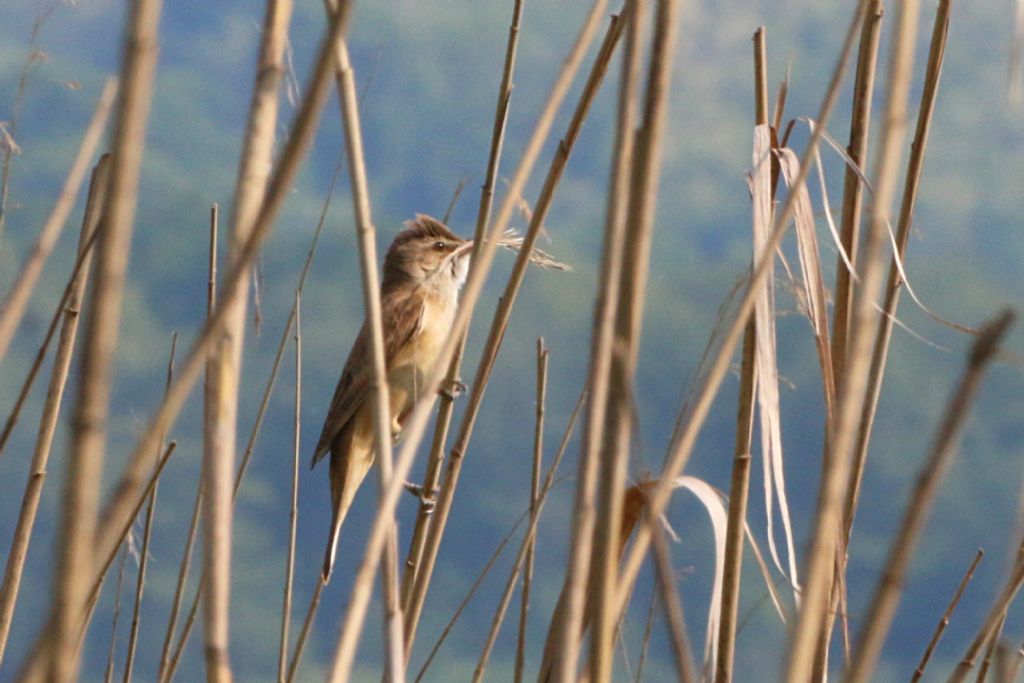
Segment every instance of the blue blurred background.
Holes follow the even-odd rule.
[[[750,261],[750,210],[744,175],[751,163],[752,97],[751,33],[766,25],[772,88],[791,72],[787,117],[815,115],[854,3],[762,2],[685,2],[668,123],[642,350],[636,388],[638,424],[630,476],[657,471],[722,302]],[[258,1],[166,2],[119,351],[105,481],[109,487],[159,399],[171,332],[191,340],[205,311],[207,216],[211,202],[230,205],[264,8]],[[546,249],[576,268],[572,273],[529,271],[473,437],[411,664],[415,672],[490,553],[528,505],[536,337],[543,336],[552,353],[545,455],[550,460],[581,386],[586,365],[614,115],[614,66],[579,139],[546,226]],[[361,89],[367,162],[376,224],[384,243],[416,212],[442,215],[458,182],[467,185],[450,223],[458,233],[471,233],[489,144],[511,1],[357,3],[349,35]],[[1021,306],[1024,253],[1024,135],[1022,109],[1005,95],[1014,3],[999,1],[955,5],[945,67],[908,257],[910,281],[930,307],[947,317],[974,326],[1005,305]],[[961,655],[1003,583],[1014,544],[1024,438],[1021,365],[1003,361],[992,369],[919,549],[876,679],[907,679],[957,583],[979,546],[988,553],[934,657],[932,675],[943,675]],[[15,135],[22,152],[13,159],[6,231],[0,239],[0,285],[6,291],[58,192],[104,80],[118,69],[125,4],[109,0],[56,3],[37,40],[44,55],[28,81]],[[856,632],[905,499],[970,340],[930,320],[905,298],[899,317],[934,346],[896,330],[850,556],[850,625]],[[232,603],[232,659],[239,681],[274,680],[287,539],[294,375],[289,349],[236,511]],[[247,438],[308,247],[342,150],[341,121],[332,95],[314,147],[260,260],[260,324],[248,328],[239,430]],[[308,458],[345,356],[361,322],[361,295],[347,179],[342,170],[303,300],[303,458]],[[823,420],[814,348],[808,325],[783,284],[778,325],[785,466],[798,553],[803,553],[815,504]],[[171,436],[180,444],[161,481],[135,679],[154,679],[201,458],[200,395],[196,391]],[[589,5],[568,0],[527,2],[502,174],[510,177],[556,72]],[[10,680],[47,612],[67,431],[62,419],[1,681]],[[565,561],[578,441],[574,441],[541,525],[527,669],[534,672]],[[344,528],[339,563],[323,599],[300,679],[319,680],[328,665],[374,506],[374,486],[364,487]],[[673,549],[691,635],[700,653],[713,572],[713,538],[705,511],[682,491],[668,516],[682,540]],[[36,291],[15,344],[0,368],[0,414],[7,414],[52,312],[72,259],[81,201]],[[770,608],[762,580],[750,560],[745,568],[736,680],[772,680],[787,633]],[[463,680],[470,677],[512,558],[507,552],[456,627],[425,680]],[[328,522],[326,468],[301,474],[295,635],[318,570]],[[48,6],[34,0],[15,0],[0,7],[0,119],[9,121],[34,22]],[[0,462],[0,548],[9,548],[42,401],[41,379]],[[731,375],[723,387],[687,472],[728,489],[737,379]],[[324,23],[320,2],[300,2],[291,25],[295,86],[302,91]],[[646,571],[625,624],[617,680],[628,680],[639,656],[652,580]],[[113,611],[113,585],[109,580],[86,645],[83,680],[102,680]],[[500,255],[473,326],[463,375],[471,377],[511,256]],[[374,604],[360,650],[360,680],[379,679],[379,609]],[[663,618],[657,619],[644,680],[667,680],[672,671]],[[491,660],[491,680],[511,680],[516,628],[508,621]],[[749,524],[762,544],[767,529],[757,455]],[[532,203],[569,112],[563,110],[524,198]],[[914,96],[916,103],[935,3],[922,10]],[[202,679],[200,633],[195,633],[177,680]],[[842,164],[830,151],[824,163],[832,208],[840,205]],[[811,182],[824,261],[830,275],[834,261],[816,182]],[[849,77],[829,131],[843,141],[848,127]],[[409,497],[399,510],[403,552],[417,507]],[[1024,621],[1014,609],[1005,627],[1010,643],[1024,638]],[[279,143],[295,108],[284,98]],[[798,123],[792,145],[800,150],[807,128]],[[121,620],[118,658],[123,658],[127,620]],[[1017,330],[1008,343],[1020,353],[1024,336]]]

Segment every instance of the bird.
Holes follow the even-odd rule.
[[[459,292],[466,280],[473,241],[460,238],[439,220],[418,213],[414,220],[406,221],[386,252],[380,293],[385,359],[390,408],[392,437],[397,439],[405,420],[422,393],[422,388],[452,330],[458,303]],[[328,542],[323,562],[321,578],[324,585],[328,582],[336,557],[340,531],[355,494],[375,459],[372,392],[372,354],[368,321],[364,321],[350,351],[333,395],[312,460],[312,468],[330,451],[329,472],[332,512]]]

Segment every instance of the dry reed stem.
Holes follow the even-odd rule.
[[[519,569],[527,554],[526,548],[535,545],[536,531],[539,525],[539,516],[548,492],[556,482],[555,476],[574,432],[577,421],[587,395],[586,386],[581,392],[567,423],[560,445],[546,476],[537,498],[536,514],[530,511],[530,523],[512,570],[513,576]],[[515,525],[482,571],[455,613],[417,675],[416,683],[420,681],[457,619],[484,578],[503,547],[525,515]]]
[[[690,419],[681,428],[670,452],[658,484],[651,494],[648,504],[651,520],[657,520],[671,498],[672,483],[686,465],[714,397],[731,366],[731,357],[745,329],[757,294],[774,262],[775,252],[793,215],[797,193],[791,192],[776,215],[765,254],[757,261],[732,321],[722,335],[722,342],[698,391],[691,403]],[[810,167],[809,163],[820,141],[835,103],[846,64],[852,51],[853,39],[860,24],[868,0],[862,0],[852,17],[816,121],[818,122],[809,139],[793,187],[798,188],[804,184]],[[653,529],[649,523],[641,526],[624,565],[621,585],[630,586],[635,580],[650,543]],[[629,593],[619,588],[619,604],[624,606]]]
[[[1001,620],[1024,583],[1024,563],[1018,560],[1000,594],[996,599],[987,615],[985,620],[965,654],[948,679],[948,683],[962,683],[972,668],[978,655]]]
[[[524,5],[523,0],[514,0],[501,81],[499,87],[487,166],[479,203],[470,263],[470,269],[474,268],[474,258],[483,242],[492,211],[495,188],[508,118],[522,13]],[[432,502],[424,499],[419,508],[402,577],[402,606],[406,613],[404,632],[407,648],[411,647],[409,612],[412,595],[434,509]],[[454,397],[441,395],[422,491],[430,495],[439,487],[444,459],[444,447],[454,410]],[[449,365],[446,382],[451,384],[459,380],[461,364],[467,336],[463,334]]]
[[[990,635],[985,655],[975,680],[976,683],[984,683],[987,678],[988,671],[990,667],[994,653],[1001,637],[1002,632],[1005,625],[1007,614],[1004,612],[992,634]]]
[[[372,369],[370,383],[373,409],[374,453],[378,462],[378,487],[382,494],[391,479],[393,466],[391,419],[377,261],[376,236],[372,218],[354,71],[351,65],[345,41],[341,39],[336,44],[336,81],[341,109],[353,202],[356,235],[359,249],[366,323],[369,332]],[[399,597],[397,558],[397,528],[392,518],[381,562],[384,599],[382,604],[385,627],[385,679],[393,683],[404,681],[405,659],[402,635],[402,608]],[[325,9],[329,15],[337,11],[337,0],[325,0]]]
[[[96,245],[98,234],[94,231],[83,247],[79,251],[60,300],[54,310],[42,342],[40,344],[28,373],[23,381],[14,405],[9,414],[0,437],[0,456],[4,449],[30,393],[57,329],[63,317],[71,292],[72,284],[83,269],[83,264],[87,258],[91,260],[92,249]]]
[[[818,636],[827,620],[829,596],[835,575],[836,552],[841,545],[843,504],[850,473],[857,416],[865,393],[872,340],[879,319],[873,307],[881,286],[884,233],[894,197],[906,125],[907,103],[913,61],[919,4],[916,0],[897,4],[891,48],[886,97],[886,109],[882,127],[870,226],[864,245],[861,287],[856,298],[842,380],[838,396],[836,420],[826,437],[825,460],[811,542],[807,555],[803,603],[795,630],[791,638],[787,666],[787,681],[804,681],[811,674]]]
[[[453,323],[452,333],[441,350],[437,361],[424,385],[423,395],[414,406],[404,428],[405,443],[401,450],[386,495],[381,498],[364,557],[358,572],[331,671],[330,680],[335,683],[348,680],[372,587],[372,576],[375,572],[392,515],[426,426],[434,397],[462,334],[467,327],[493,261],[498,242],[495,238],[503,233],[511,217],[515,204],[531,172],[553,122],[554,116],[566,94],[582,59],[595,34],[607,0],[596,0],[543,108],[494,223],[476,258],[476,265],[465,286],[462,301]]]
[[[743,343],[733,464],[730,487],[721,609],[719,620],[719,643],[716,666],[716,683],[730,683],[732,679],[740,590],[743,549],[743,531],[749,493],[749,479],[752,462],[751,451],[754,408],[756,323],[753,318],[747,322]],[[755,125],[767,125],[768,119],[767,61],[765,31],[762,25],[753,35],[754,62]],[[770,166],[766,169],[754,169],[758,171],[770,173]]]
[[[265,385],[260,405],[250,433],[249,438],[235,477],[233,492],[233,502],[237,500],[240,488],[255,448],[257,438],[260,434],[286,346],[294,324],[297,312],[294,304],[282,332],[268,379]],[[340,169],[340,163],[334,173],[296,288],[301,296],[324,226],[327,213]],[[171,678],[189,637],[204,587],[200,584],[193,601],[188,617],[169,667],[162,665],[160,683]],[[183,590],[188,571],[188,559],[195,536],[198,510],[202,497],[201,483],[197,487],[196,507],[193,512],[193,519],[179,575],[179,592]],[[216,242],[215,235],[211,235],[211,283],[214,282],[215,253],[213,249]],[[168,639],[173,637],[173,618],[168,628]],[[175,603],[180,607],[181,596],[176,594]],[[170,641],[165,641],[165,648],[170,648]],[[171,613],[174,618],[178,607]],[[167,668],[166,679],[163,672]]]
[[[899,530],[891,544],[889,554],[876,589],[845,679],[856,683],[869,680],[897,607],[905,575],[910,563],[917,540],[926,522],[940,485],[956,453],[960,434],[980,386],[980,382],[1002,338],[1013,320],[1013,314],[1007,311],[987,326],[970,350],[968,363],[943,414],[931,449],[920,470]]]
[[[910,153],[897,227],[898,258],[903,261],[910,233],[936,99],[940,80],[951,9],[951,0],[940,0],[935,18],[923,88],[914,137]],[[890,264],[881,317],[872,353],[867,396],[860,419],[855,454],[854,473],[846,504],[846,537],[848,541],[855,515],[876,411],[880,394],[895,315],[902,283],[895,257]]]
[[[319,569],[318,570],[314,591],[291,659],[289,663],[286,679],[287,683],[294,681],[314,619],[323,589],[325,585],[322,581]]]
[[[293,419],[294,433],[293,467],[289,519],[290,525],[282,615],[278,670],[278,683],[285,683],[293,586],[297,527],[298,488],[301,435],[301,397],[302,355],[301,322],[301,294],[296,290],[294,303],[295,317],[295,372],[294,415]]]
[[[53,608],[52,648],[49,659],[49,679],[54,683],[66,683],[76,679],[79,667],[78,632],[92,581],[90,576],[99,555],[95,543],[113,366],[118,337],[122,298],[133,229],[139,178],[157,56],[157,32],[162,0],[147,0],[132,5],[126,28],[121,79],[123,88],[117,114],[108,194],[103,213],[95,275],[90,290],[81,364],[81,378],[76,394],[70,449],[63,496]]]
[[[543,486],[539,492],[534,509],[529,511],[530,524],[521,543],[494,616],[488,636],[474,673],[473,683],[481,682],[487,663],[496,640],[519,575],[535,543],[540,514],[546,501],[547,497],[555,482],[555,476],[561,463],[572,435],[587,392],[584,388],[570,417],[559,448],[547,473]],[[426,669],[426,664],[420,674]]]
[[[883,0],[872,0],[861,29],[851,108],[851,119],[848,144],[846,150],[851,160],[860,168],[864,168],[867,161],[871,112],[883,12]],[[837,385],[841,382],[853,301],[851,283],[851,275],[841,253],[837,257],[832,339],[832,366]],[[856,264],[858,248],[864,186],[854,169],[847,165],[845,170],[840,229],[841,244],[851,263]]]
[[[921,678],[935,648],[950,620],[952,614],[959,602],[964,591],[971,580],[976,569],[984,555],[984,550],[980,548],[960,583],[950,602],[938,623],[930,641],[914,673],[910,679],[910,683],[917,683]]]
[[[0,362],[4,358],[25,311],[30,297],[46,262],[59,239],[100,142],[118,89],[116,79],[110,78],[105,83],[81,144],[58,197],[31,250],[25,259],[15,279],[0,308]]]
[[[557,148],[507,284],[496,308],[469,396],[469,401],[463,417],[455,443],[452,447],[436,507],[410,601],[406,635],[406,648],[411,649],[458,482],[462,464],[490,375],[537,237],[546,216],[559,181],[582,125],[600,85],[618,35],[619,22],[613,20],[603,41],[565,134]],[[565,95],[565,88],[577,69],[596,30],[606,0],[597,0],[562,72],[523,159],[532,166],[539,151],[540,135],[546,136],[552,122],[551,117]],[[476,258],[488,267],[521,193],[525,178],[530,169],[521,162],[514,181],[509,188],[496,221]],[[468,287],[473,284],[474,271],[471,271]]]
[[[590,557],[600,450],[600,426],[603,422],[608,399],[613,345],[626,226],[635,129],[636,85],[639,81],[641,64],[641,44],[639,28],[643,15],[643,5],[633,1],[629,6],[633,14],[622,64],[621,79],[617,104],[617,123],[607,204],[599,285],[595,306],[588,376],[591,387],[586,428],[584,434],[575,498],[570,552],[562,592],[567,600],[566,608],[556,608],[549,626],[538,681],[549,681],[554,674],[560,680],[571,678],[574,671],[585,599],[584,592]]]
[[[117,627],[120,619],[121,603],[121,595],[128,551],[127,543],[121,547],[121,559],[119,565],[115,590],[115,598],[107,660],[104,677],[105,683],[112,683],[114,674],[114,664],[116,651],[117,633]]]
[[[204,498],[204,535],[203,580],[207,588],[204,604],[204,627],[207,680],[228,683],[232,678],[229,656],[229,612],[234,463],[237,437],[237,411],[248,291],[244,284],[226,306],[225,322],[209,367],[209,402],[210,418],[205,425],[203,478]],[[284,72],[283,55],[292,8],[292,0],[267,0],[256,76],[236,182],[227,257],[230,266],[240,265],[242,281],[247,278],[248,270],[240,261],[242,249],[255,227],[269,179],[277,121],[279,89]]]
[[[123,525],[145,495],[149,460],[158,434],[169,428],[178,415],[199,375],[203,364],[215,341],[226,316],[227,304],[237,296],[247,281],[243,276],[269,232],[297,172],[299,164],[309,147],[329,89],[330,68],[333,63],[332,44],[342,35],[347,15],[343,12],[333,20],[319,49],[310,85],[298,111],[287,144],[277,163],[254,228],[225,280],[223,299],[194,342],[168,395],[151,417],[138,444],[128,459],[119,481],[104,510],[104,522],[95,540],[101,555],[116,547]],[[27,670],[33,675],[25,680],[37,680],[34,675],[40,675],[37,662],[49,649],[50,629],[45,627],[32,649]]]
[[[88,279],[93,244],[105,200],[109,169],[109,156],[104,155],[92,172],[89,193],[80,233],[76,266],[66,289],[66,303],[59,307],[54,320],[62,320],[60,335],[55,355],[46,397],[40,418],[35,445],[20,509],[5,567],[3,582],[0,588],[0,664],[2,664],[11,627],[26,558],[47,472],[46,468],[51,451],[76,339],[81,304]]]
[[[147,503],[142,542],[139,554],[137,579],[133,605],[132,620],[129,634],[128,649],[123,678],[123,683],[130,683],[133,671],[139,629],[141,604],[143,597],[155,509],[158,493],[159,478],[154,476],[154,481]],[[165,392],[170,386],[173,376],[174,361],[177,339],[177,333],[173,332],[166,371]],[[161,440],[159,451],[163,452],[166,433]]]
[[[678,679],[681,683],[693,683],[701,679],[695,667],[690,649],[681,600],[676,585],[676,578],[672,567],[670,551],[665,536],[664,530],[660,529],[653,537],[653,545],[658,592],[663,608],[666,614],[671,636],[670,641]]]
[[[194,541],[197,533],[202,500],[201,478],[198,484],[192,511],[187,539],[180,564],[172,605],[164,638],[157,675],[157,683],[164,683],[169,680],[169,676],[165,677],[171,663],[171,646],[174,640],[174,635],[188,577],[194,546]]]
[[[544,347],[543,337],[537,339],[537,375],[534,440],[530,497],[530,506],[531,524],[537,513],[537,507],[540,489],[540,479],[543,454],[543,439],[548,370],[549,351]],[[514,683],[522,683],[525,662],[526,636],[530,597],[533,575],[536,544],[534,539],[529,544],[526,555],[521,594],[514,677]]]
[[[596,374],[582,456],[586,459],[578,502],[583,512],[572,534],[591,535],[590,547],[579,547],[570,566],[579,570],[589,553],[588,595],[584,597],[581,576],[567,579],[569,607],[563,633],[567,635],[560,652],[559,675],[564,681],[576,667],[566,665],[576,660],[578,621],[586,611],[594,610],[588,674],[597,681],[611,680],[615,639],[621,614],[614,603],[621,549],[617,526],[623,512],[623,496],[628,472],[633,410],[632,396],[639,328],[636,323],[642,307],[653,218],[642,206],[645,156],[642,149],[650,137],[645,107],[643,126],[635,129],[636,88],[639,83],[646,3],[635,2],[629,6],[627,46],[622,65],[622,82],[618,105],[619,120],[606,211],[606,233],[609,246],[608,280],[602,283],[594,315],[591,364]],[[655,44],[663,36],[665,4],[661,3],[657,14]],[[658,50],[652,49],[651,75],[660,66]],[[596,515],[592,510],[596,487]],[[648,98],[653,88],[649,75]],[[606,289],[618,289],[609,295]]]

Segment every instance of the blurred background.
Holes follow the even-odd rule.
[[[751,34],[766,25],[772,89],[790,72],[786,118],[816,114],[854,3],[693,1],[684,7],[667,131],[642,348],[636,386],[638,424],[630,474],[635,480],[658,469],[723,300],[750,263],[750,211],[745,175],[751,164],[753,105]],[[251,90],[263,5],[253,0],[166,2],[119,351],[104,483],[111,484],[160,398],[172,331],[187,347],[205,315],[207,212],[215,201],[228,213]],[[534,398],[534,340],[542,335],[551,351],[545,457],[550,461],[584,380],[602,230],[618,68],[613,66],[570,161],[539,246],[575,267],[572,273],[529,271],[474,433],[411,663],[415,672],[493,549],[528,505]],[[357,3],[349,36],[361,97],[368,172],[381,249],[415,212],[442,215],[458,183],[467,183],[450,221],[456,233],[471,235],[484,172],[512,2],[505,0]],[[1006,97],[1014,2],[955,3],[943,77],[906,266],[914,290],[936,313],[976,326],[1004,305],[1024,304],[1024,110]],[[1002,585],[1015,547],[1024,447],[1024,380],[1019,363],[1000,362],[987,380],[914,562],[876,680],[908,679],[965,568],[980,546],[988,552],[935,655],[931,673],[942,676],[960,656]],[[6,228],[0,239],[0,284],[5,292],[63,183],[104,80],[118,70],[125,3],[106,0],[55,3],[9,0],[0,7],[0,120],[9,121],[29,51],[38,50],[17,116]],[[916,472],[970,339],[931,320],[904,296],[899,317],[928,343],[896,329],[850,555],[850,624],[855,633]],[[361,320],[362,302],[348,182],[342,169],[302,302],[304,370],[295,635],[318,573],[329,520],[326,468],[305,469],[337,378]],[[236,511],[233,568],[231,654],[238,681],[273,681],[288,533],[294,372],[289,349]],[[259,262],[259,316],[251,314],[244,360],[240,440],[248,436],[309,244],[342,153],[341,125],[333,93],[313,149]],[[781,279],[778,328],[785,467],[798,554],[802,554],[816,500],[822,438],[820,384],[810,328]],[[136,667],[137,681],[154,678],[201,460],[201,392],[196,392],[171,435],[180,444],[161,480]],[[502,174],[509,177],[589,3],[567,0],[535,0],[526,4]],[[67,433],[64,411],[1,680],[9,680],[47,614]],[[534,672],[563,573],[579,443],[574,439],[540,528],[526,671]],[[375,485],[364,486],[343,529],[338,565],[323,598],[300,680],[320,680],[328,666],[375,504]],[[701,506],[681,491],[668,516],[681,541],[672,549],[692,640],[702,643],[714,564],[712,530]],[[83,196],[32,299],[30,311],[0,371],[0,414],[7,415],[71,268]],[[771,680],[787,638],[748,553],[738,642],[737,681]],[[471,674],[513,555],[506,554],[464,614],[424,680],[467,680]],[[0,555],[9,548],[44,392],[41,379],[0,462]],[[731,375],[720,394],[687,472],[727,491],[731,464],[737,379]],[[283,102],[279,141],[284,139],[324,25],[320,2],[298,2],[290,30],[293,70]],[[113,610],[113,584],[109,578],[86,645],[82,680],[102,680]],[[500,253],[471,332],[462,377],[470,379],[512,255]],[[646,570],[625,627],[619,674],[625,681],[639,654],[652,581]],[[380,609],[374,603],[360,651],[362,680],[378,679]],[[658,620],[644,680],[667,680],[673,671],[663,621]],[[489,669],[491,680],[512,680],[515,626],[506,622]],[[749,522],[760,542],[767,535],[759,458],[755,455]],[[562,111],[524,197],[532,205],[569,111]],[[843,167],[835,153],[823,153],[832,208],[840,206]],[[921,79],[936,2],[923,6],[915,74]],[[196,632],[177,680],[202,679],[201,637]],[[847,138],[851,73],[829,130],[840,141]],[[399,505],[400,549],[404,553],[417,507],[410,496]],[[835,252],[821,213],[817,217],[824,264],[832,271]],[[1024,639],[1024,615],[1016,608],[1005,626],[1010,641]],[[808,126],[797,123],[791,145],[801,150]],[[1024,353],[1024,337],[1018,328],[1007,345]],[[810,182],[816,212],[823,210],[816,181]],[[888,28],[884,23],[880,72],[885,63]],[[34,45],[32,25],[45,14]]]

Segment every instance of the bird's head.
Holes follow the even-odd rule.
[[[469,256],[473,242],[459,237],[440,221],[419,213],[415,219],[405,222],[405,229],[396,236],[388,250],[384,262],[384,276],[385,284],[411,280],[419,285],[434,281],[440,285],[453,285],[459,288],[465,281],[468,268]]]

